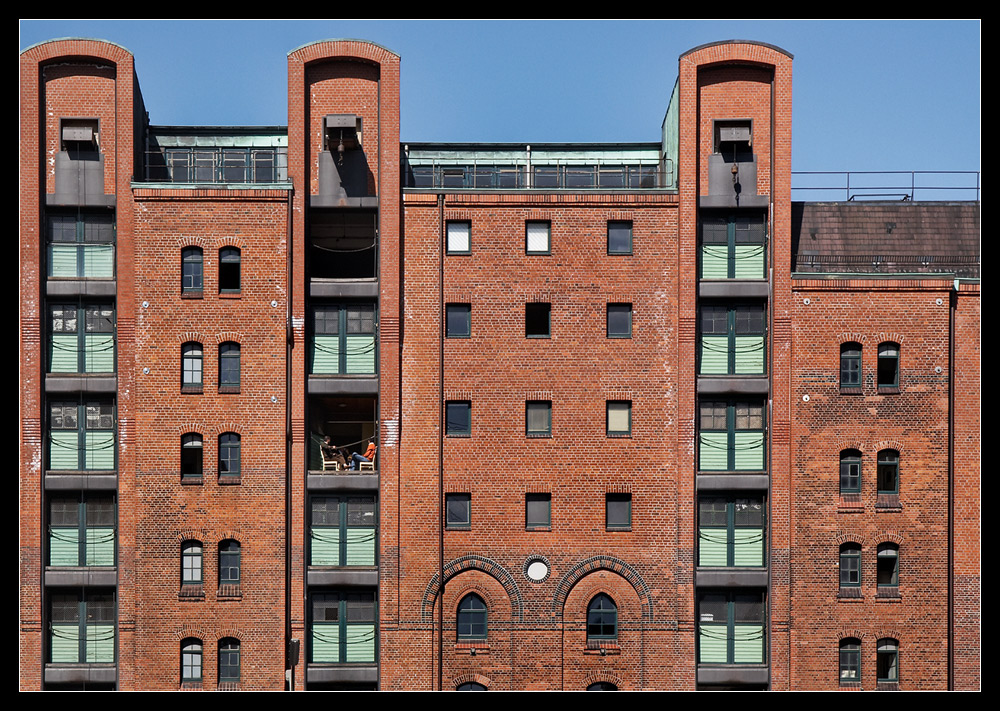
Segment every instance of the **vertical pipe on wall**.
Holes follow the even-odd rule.
[[[293,447],[291,394],[292,390],[292,352],[294,344],[294,334],[292,317],[293,259],[293,210],[294,188],[287,195],[286,236],[286,367],[284,396],[286,401],[285,408],[285,607],[285,642],[286,668],[288,672],[288,690],[295,691],[295,673],[291,650],[292,638],[291,616],[292,610],[292,529],[291,513],[293,509],[292,492],[292,445]]]

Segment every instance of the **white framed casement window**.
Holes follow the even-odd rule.
[[[526,254],[551,254],[551,223],[540,221],[528,221],[526,224]]]
[[[467,254],[471,253],[471,222],[465,221],[448,221],[446,224],[446,237],[447,241],[446,250],[447,254]]]

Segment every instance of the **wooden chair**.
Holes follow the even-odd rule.
[[[372,460],[368,462],[359,462],[358,467],[359,471],[375,471],[375,459],[377,455],[378,449],[376,446],[376,449],[372,456]]]

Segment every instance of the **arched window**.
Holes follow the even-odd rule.
[[[457,615],[457,636],[459,640],[485,640],[487,636],[487,607],[484,601],[477,594],[471,593],[460,600]]]
[[[203,440],[201,435],[197,433],[187,433],[181,436],[181,475],[183,480],[200,480],[203,475]]]
[[[240,652],[240,641],[234,638],[225,638],[219,641],[218,654],[218,681],[221,683],[238,683],[240,680],[240,669],[241,665]]]
[[[859,343],[853,342],[841,344],[840,369],[840,388],[860,388],[862,384],[861,379],[862,347]]]
[[[879,345],[878,350],[878,356],[877,375],[879,388],[899,388],[899,362],[900,348],[898,344],[891,342],[884,342]]]
[[[235,247],[226,247],[220,250],[219,260],[219,289],[220,293],[238,293],[241,288],[241,253],[239,249]]]
[[[219,549],[219,586],[232,585],[238,586],[240,584],[241,570],[241,549],[239,541],[231,539],[220,542]]]
[[[182,293],[199,294],[203,291],[203,254],[201,249],[197,247],[187,247],[182,250]]]
[[[587,691],[617,691],[618,687],[614,684],[610,682],[596,682],[587,686]]]
[[[187,638],[181,641],[181,683],[198,683],[202,682],[203,654],[202,640],[195,638]]]
[[[486,691],[488,690],[486,686],[482,684],[474,682],[468,682],[457,686],[456,691]]]
[[[182,566],[182,585],[201,585],[203,582],[203,551],[202,542],[195,540],[183,541],[181,548]]]
[[[841,451],[840,456],[840,494],[860,493],[861,489],[861,460],[862,456],[860,451],[851,449]]]
[[[182,345],[182,389],[192,391],[201,392],[203,384],[203,353],[202,344],[197,342],[187,342]]]
[[[240,387],[241,364],[240,366],[241,351],[240,344],[233,342],[225,342],[219,346],[219,375],[218,386],[221,392],[238,392]]]
[[[898,660],[898,641],[891,638],[884,638],[877,641],[877,681],[883,683],[897,683],[899,678]]]
[[[849,685],[853,683],[859,683],[861,680],[860,668],[861,660],[861,644],[859,639],[855,638],[847,638],[840,641],[839,648],[839,681],[841,685]]]
[[[608,595],[601,593],[594,597],[589,604],[587,610],[587,640],[617,639],[617,606]]]
[[[896,588],[899,584],[899,550],[897,545],[893,543],[881,543],[877,549],[877,586],[880,588]]]
[[[241,474],[241,439],[239,434],[233,433],[225,433],[219,436],[219,459],[218,474],[220,478],[238,479]]]
[[[839,563],[840,574],[839,575],[839,584],[841,588],[859,588],[861,584],[861,546],[855,543],[846,543],[840,546]]]
[[[879,494],[897,494],[899,491],[899,451],[886,449],[879,452],[877,456],[877,489]]]

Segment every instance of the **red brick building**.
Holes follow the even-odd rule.
[[[400,144],[399,57],[378,45],[350,40],[315,42],[288,53],[288,127],[174,127],[149,124],[130,52],[106,41],[69,39],[38,44],[21,53],[21,236],[20,683],[22,689],[834,689],[974,689],[980,686],[979,202],[791,202],[791,55],[773,46],[736,40],[698,47],[683,55],[658,142],[635,144]]]

